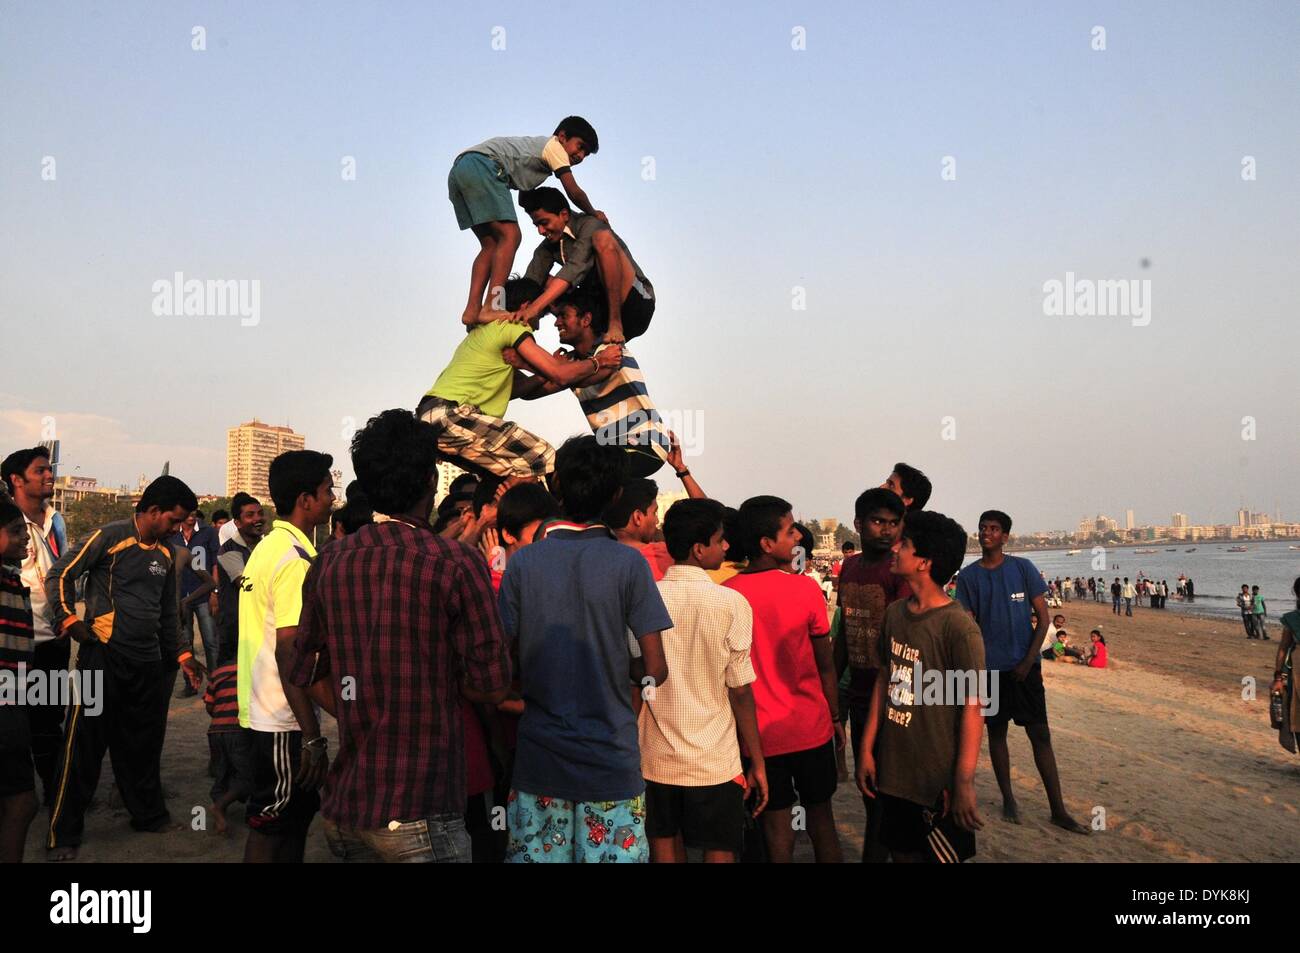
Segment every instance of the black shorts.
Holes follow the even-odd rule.
[[[745,823],[744,788],[734,781],[708,786],[685,786],[666,784],[647,780],[645,796],[646,808],[646,836],[652,838],[672,838],[681,832],[685,846],[705,850],[725,850],[739,854],[743,850]]]
[[[996,700],[997,712],[985,716],[986,726],[999,726],[1007,724],[1009,720],[1014,720],[1015,724],[1024,727],[1047,724],[1048,720],[1041,663],[1036,663],[1024,681],[1017,681],[1010,671],[989,672],[990,705]]]
[[[35,791],[35,772],[30,748],[9,748],[0,750],[0,799]]]
[[[620,310],[625,339],[629,341],[644,334],[648,328],[655,310],[656,303],[654,298],[646,298],[633,288],[623,302]]]
[[[976,855],[975,833],[960,828],[950,813],[941,816],[943,797],[933,809],[908,800],[881,793],[877,795],[882,813],[880,841],[892,851],[923,855],[928,863],[959,863]]]
[[[838,770],[835,755],[834,738],[819,747],[766,758],[766,772],[769,784],[769,799],[766,811],[786,810],[797,802],[806,807],[817,805],[830,800],[838,785]]]
[[[301,731],[269,732],[253,730],[251,748],[253,786],[246,805],[246,820],[250,828],[269,835],[305,835],[320,806],[319,792],[303,790],[294,780],[300,761],[302,742]]]
[[[236,801],[247,800],[253,786],[253,758],[254,732],[250,729],[239,729],[210,732],[208,736],[211,758],[215,768],[214,781],[210,794],[214,802],[219,801],[227,792],[234,791]]]

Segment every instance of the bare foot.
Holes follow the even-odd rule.
[[[1018,813],[1018,804],[1014,801],[1004,801],[1002,813],[1003,819],[1014,824],[1021,824],[1021,820]]]
[[[477,323],[476,321],[479,309],[478,308],[470,307],[463,312],[461,319],[463,324],[468,326],[472,326]]]
[[[53,848],[47,850],[46,858],[47,862],[58,862],[74,860],[77,858],[79,848],[74,846],[69,846],[65,847]]]
[[[1080,824],[1068,815],[1054,816],[1051,819],[1053,824],[1067,831],[1078,834],[1085,835],[1090,835],[1091,831],[1090,829]]]
[[[208,809],[210,815],[213,819],[213,833],[220,835],[225,835],[228,829],[225,814],[221,807],[214,803]]]
[[[168,820],[163,821],[151,828],[145,828],[142,832],[157,834],[173,833],[182,831],[186,829],[185,825]]]

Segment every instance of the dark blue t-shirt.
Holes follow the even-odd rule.
[[[220,547],[217,531],[207,524],[197,525],[187,545],[182,533],[178,531],[167,540],[171,546],[190,549],[191,557],[184,565],[180,593],[182,597],[188,596],[203,584],[191,567],[196,564],[216,577],[216,564]]]
[[[972,613],[980,627],[985,647],[986,664],[989,670],[1007,671],[1015,668],[1024,658],[1035,635],[1031,622],[1032,600],[1048,591],[1046,585],[1033,563],[1026,559],[1008,555],[996,569],[988,570],[975,561],[958,573],[956,599]]]
[[[644,792],[636,723],[630,697],[628,629],[638,637],[673,627],[644,556],[632,547],[616,541],[602,525],[583,529],[560,522],[549,527],[546,537],[511,556],[500,585],[499,606],[507,637],[518,640],[520,681],[525,710],[519,728],[512,787],[526,793],[578,801],[627,800]]]

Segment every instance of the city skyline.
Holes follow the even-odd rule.
[[[1226,521],[1237,506],[1300,514],[1300,484],[1293,478],[1300,413],[1287,356],[1300,348],[1295,272],[1300,102],[1292,38],[1300,33],[1300,7],[1188,4],[1175,10],[1101,2],[1079,11],[1010,4],[871,7],[832,2],[807,11],[769,2],[735,13],[680,3],[648,8],[574,4],[587,44],[619,69],[614,81],[580,84],[541,106],[535,92],[540,59],[573,41],[568,19],[540,9],[315,6],[307,31],[294,8],[179,3],[162,10],[124,9],[89,17],[75,4],[22,5],[7,11],[0,43],[8,93],[0,102],[0,233],[8,259],[0,310],[41,345],[0,382],[0,447],[62,439],[66,471],[126,484],[164,464],[200,491],[223,487],[225,430],[253,417],[291,426],[348,471],[347,435],[383,408],[414,407],[456,348],[474,238],[458,231],[444,183],[454,155],[489,136],[548,133],[566,113],[586,116],[602,143],[575,175],[652,280],[660,304],[648,333],[631,344],[659,411],[680,423],[689,466],[706,491],[729,504],[769,492],[851,525],[853,499],[903,460],[926,471],[936,487],[931,505],[972,529],[984,508],[1010,512],[1017,532],[1069,528],[1091,510]],[[590,430],[576,401],[565,393],[509,408],[508,417],[554,444]],[[186,315],[186,282],[233,282],[226,311]],[[526,226],[515,270],[525,267],[537,236]],[[554,322],[543,321],[538,340],[555,347]],[[655,475],[663,492],[678,488],[666,469]]]

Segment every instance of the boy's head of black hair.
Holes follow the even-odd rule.
[[[556,215],[573,212],[567,199],[561,191],[552,187],[545,186],[519,192],[518,199],[519,205],[530,217],[535,211],[540,210]]]
[[[737,563],[744,562],[747,557],[743,543],[738,510],[729,506],[724,508],[723,520],[724,538],[728,545],[727,554],[727,559]]]
[[[3,491],[12,496],[15,492],[13,481],[14,477],[24,477],[28,468],[37,458],[43,458],[48,462],[50,458],[50,450],[42,445],[31,448],[18,450],[8,455],[0,465],[0,480],[3,484]]]
[[[540,483],[520,483],[510,488],[499,500],[497,514],[497,526],[503,533],[507,533],[516,540],[521,538],[525,529],[530,523],[552,519],[560,515],[559,502]]]
[[[647,512],[656,500],[659,492],[657,484],[652,480],[645,478],[634,478],[623,483],[621,493],[604,511],[602,521],[612,529],[625,529],[636,511]]]
[[[301,495],[315,496],[323,483],[331,477],[330,470],[333,461],[331,455],[305,449],[282,453],[271,462],[268,473],[268,484],[278,517],[288,518],[293,512]],[[354,446],[357,439],[354,435]]]
[[[229,521],[231,518],[230,513],[226,510],[220,509],[213,512],[211,521],[214,525],[220,522]]]
[[[997,510],[986,510],[979,516],[979,523],[990,522],[996,522],[1001,526],[1004,534],[1009,534],[1011,530],[1012,520],[1010,516],[1004,512]]]
[[[694,544],[709,545],[713,537],[723,526],[726,509],[720,502],[708,499],[687,499],[675,501],[664,516],[663,529],[666,546],[670,555],[678,562],[688,560]]]
[[[856,552],[856,545],[851,541],[845,541],[841,547],[843,555],[849,555]]]
[[[245,507],[250,506],[260,506],[258,500],[246,492],[240,491],[233,496],[231,504],[231,510],[233,514],[233,519],[239,520]]]
[[[816,544],[815,538],[810,530],[802,523],[796,522],[795,526],[800,536],[800,540],[799,544],[804,551],[805,559],[810,561]]]
[[[541,294],[542,288],[536,281],[523,277],[511,277],[504,283],[504,306],[506,311],[514,312],[519,310],[527,303],[533,300]]]
[[[351,535],[363,527],[373,522],[373,510],[367,505],[354,499],[331,513],[331,530],[337,530],[340,526],[345,535]]]
[[[6,496],[0,496],[0,528],[6,528],[15,523],[20,521],[24,521],[24,516],[21,510],[13,500]]]
[[[901,538],[911,541],[913,549],[918,557],[930,560],[929,576],[935,584],[941,587],[960,569],[965,553],[967,535],[963,527],[954,520],[940,513],[932,511],[909,511],[902,528]]]
[[[861,493],[855,501],[855,518],[864,524],[873,512],[883,509],[900,518],[904,515],[906,508],[901,498],[894,492],[883,487],[873,487]]]
[[[931,495],[932,489],[931,482],[922,471],[903,462],[895,463],[893,473],[897,475],[902,491],[901,496],[911,501],[907,505],[907,511],[911,512],[924,509]]]
[[[781,527],[784,517],[792,513],[792,504],[778,497],[772,496],[757,496],[744,501],[738,511],[737,521],[742,551],[752,559],[763,553],[760,541],[765,538],[775,539]]]
[[[489,475],[480,480],[475,487],[471,499],[474,515],[476,519],[480,516],[484,506],[490,504],[495,497],[496,492],[503,480],[499,477]]]
[[[626,478],[627,465],[625,449],[612,444],[598,442],[595,436],[591,434],[570,438],[557,450],[555,469],[555,489],[561,501],[563,512],[570,519],[583,522],[595,520],[613,502]]]
[[[556,318],[556,326],[562,344],[577,347],[581,342],[589,328],[593,335],[602,335],[607,328],[607,309],[604,304],[595,294],[585,289],[574,289],[563,295],[554,302],[551,309]]]
[[[352,438],[351,455],[359,489],[370,509],[389,515],[406,513],[434,491],[436,476],[438,427],[416,417],[408,410],[394,408],[372,417]],[[357,514],[363,506],[354,493],[348,504],[358,503]],[[278,498],[275,505],[280,509]]]
[[[569,116],[561,120],[554,131],[553,135],[564,133],[566,137],[579,137],[585,142],[587,154],[595,154],[599,149],[599,140],[596,132],[589,122],[580,116]]]
[[[157,478],[148,485],[136,506],[136,513],[143,513],[156,506],[162,511],[169,512],[181,506],[187,514],[197,509],[197,500],[194,494],[184,482],[174,476],[166,475]]]

